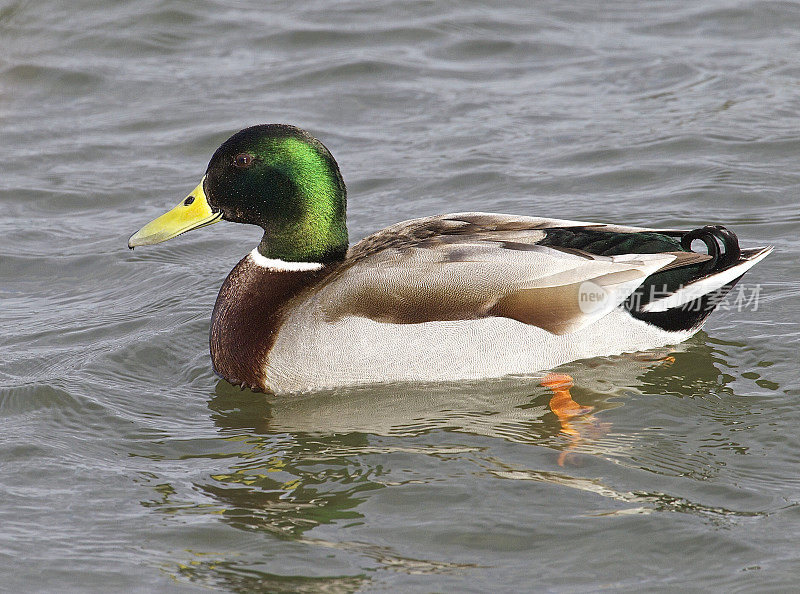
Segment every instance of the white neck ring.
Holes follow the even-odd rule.
[[[289,262],[279,259],[268,258],[260,254],[256,247],[249,254],[251,260],[257,265],[261,267],[276,271],[290,271],[294,272],[305,271],[315,271],[324,267],[324,264],[316,262]]]

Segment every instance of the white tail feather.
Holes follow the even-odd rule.
[[[718,289],[739,277],[769,254],[774,249],[770,246],[761,250],[753,256],[738,263],[722,271],[700,279],[682,287],[670,295],[648,303],[641,308],[643,312],[661,312],[684,305]]]

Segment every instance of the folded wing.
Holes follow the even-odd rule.
[[[411,221],[390,227],[354,246],[342,268],[314,297],[330,322],[348,315],[363,316],[377,321],[404,324],[501,316],[539,327],[556,334],[573,332],[592,323],[622,303],[650,275],[690,256],[675,253],[598,255],[575,249],[563,249],[538,244],[554,220],[466,213]],[[562,226],[568,221],[557,221]]]

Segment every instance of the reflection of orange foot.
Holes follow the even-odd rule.
[[[549,405],[551,409],[562,422],[578,415],[585,414],[592,411],[594,407],[584,407],[575,402],[571,396],[570,389],[574,384],[573,380],[570,375],[562,374],[549,374],[541,381],[541,385],[550,389],[553,393]]]
[[[557,417],[561,426],[561,432],[567,435],[573,443],[560,453],[557,462],[559,466],[563,466],[568,459],[573,459],[569,451],[583,439],[580,432],[570,421],[576,417],[589,413],[594,407],[582,406],[573,400],[569,389],[574,385],[573,378],[566,374],[557,374],[551,373],[542,379],[541,385],[551,390],[553,394],[549,403],[550,408]],[[593,420],[590,416],[588,420]]]

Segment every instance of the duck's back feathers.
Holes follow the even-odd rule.
[[[556,219],[477,212],[462,212],[408,220],[387,227],[367,237],[350,248],[347,255],[347,263],[353,264],[370,255],[388,248],[400,249],[418,246],[432,247],[443,244],[470,241],[492,241],[501,243],[509,249],[525,249],[525,246],[537,245],[548,236],[555,237],[558,230],[572,230],[599,231],[626,234],[656,231],[651,229]],[[549,243],[565,250],[576,249],[583,252],[592,250],[581,249],[582,245],[570,245],[566,242],[553,241]],[[681,234],[680,230],[657,231],[662,234]]]

